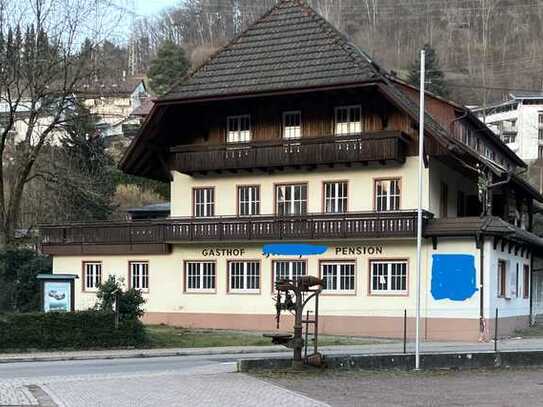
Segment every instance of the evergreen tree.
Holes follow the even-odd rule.
[[[448,97],[450,93],[445,82],[444,74],[441,70],[438,57],[435,50],[427,43],[424,47],[425,52],[426,86],[426,90],[436,95],[443,97]],[[417,87],[420,87],[420,54],[419,54],[415,63],[411,65],[409,74],[407,80],[407,82]]]
[[[106,220],[115,208],[113,197],[116,188],[114,174],[114,163],[107,153],[104,140],[97,130],[97,118],[82,104],[76,103],[74,111],[70,115],[64,127],[66,134],[62,139],[58,154],[53,188],[57,191],[58,211],[64,214],[65,221],[83,221]]]
[[[168,40],[163,42],[158,51],[155,59],[151,62],[148,74],[151,89],[158,95],[163,95],[177,82],[185,75],[189,67],[189,62],[182,47]]]

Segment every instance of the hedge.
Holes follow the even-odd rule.
[[[96,311],[81,311],[65,313],[56,312],[42,313],[6,313],[0,314],[0,350],[23,350],[38,349],[42,350],[61,349],[88,349],[142,346],[145,342],[145,331],[142,323],[138,319],[119,322],[119,328],[115,328],[115,314]]]

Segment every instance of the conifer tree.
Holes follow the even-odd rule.
[[[428,44],[424,45],[425,55],[425,62],[426,90],[436,95],[443,97],[448,97],[450,92],[445,82],[445,78],[444,74],[441,70],[438,57],[435,50]],[[407,82],[419,88],[420,84],[420,54],[419,54],[415,63],[411,64]]]
[[[177,82],[181,80],[189,68],[189,62],[186,56],[183,48],[171,41],[168,40],[163,42],[158,51],[155,59],[151,62],[148,74],[151,89],[159,96],[163,95]]]

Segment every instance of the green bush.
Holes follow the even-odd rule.
[[[107,348],[130,347],[141,346],[145,344],[145,331],[142,323],[138,319],[120,321],[118,328],[115,328],[115,317],[113,313],[94,311],[80,311],[82,312],[59,313],[55,312],[43,313],[10,313],[0,314],[0,350],[24,350],[39,349],[43,350],[62,349],[84,349]]]
[[[52,272],[51,259],[45,256],[40,255],[35,251],[28,249],[8,249],[4,250],[0,250],[0,312],[31,312],[40,310],[40,288],[39,281],[35,278],[39,274],[48,274]]]
[[[108,279],[98,287],[97,297],[98,301],[95,307],[96,310],[107,312],[113,312],[116,300],[118,303],[119,316],[120,320],[130,320],[142,318],[144,314],[143,306],[145,301],[140,291],[132,288],[124,292],[122,288],[122,279],[118,280],[114,275],[110,275]]]

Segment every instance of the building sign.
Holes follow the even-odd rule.
[[[335,247],[335,255],[381,255],[383,252],[383,246],[355,246],[353,247],[348,246],[344,247]]]
[[[231,257],[232,256],[238,257],[239,256],[243,256],[245,253],[245,249],[239,248],[230,249],[216,248],[206,248],[202,250],[202,254],[204,257],[208,257],[212,256],[214,257],[227,256]]]
[[[43,308],[45,312],[56,311],[69,312],[72,308],[72,304],[71,291],[72,283],[69,281],[44,281],[43,302]]]

